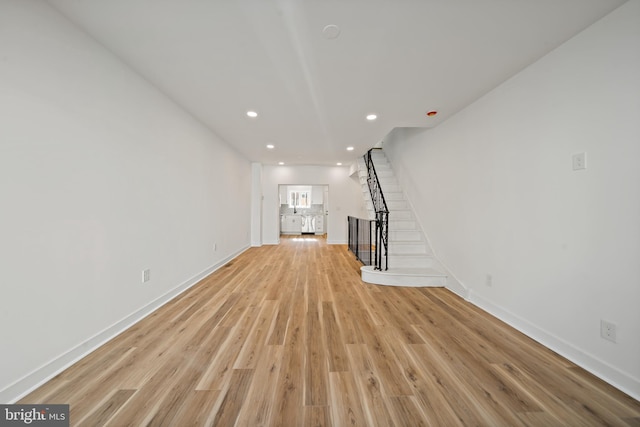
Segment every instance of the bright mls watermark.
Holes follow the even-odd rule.
[[[60,404],[44,405],[33,405],[16,404],[12,405],[0,405],[0,427],[19,426],[56,427],[69,427],[69,405]]]

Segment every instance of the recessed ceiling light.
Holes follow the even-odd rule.
[[[354,147],[352,146],[350,146],[346,148],[348,152],[349,151],[353,151],[354,149]]]
[[[246,115],[252,118],[256,118],[258,115],[258,113],[254,111],[247,111]]]
[[[284,165],[284,162],[280,162],[277,164],[281,165]]]
[[[432,117],[436,115],[437,115],[437,111],[433,110],[428,112],[425,114],[429,117]]]
[[[268,144],[266,147],[269,149],[273,149],[276,147],[272,144]]]
[[[335,164],[338,166],[342,166],[342,164],[343,163],[339,162]]]
[[[376,120],[377,119],[377,115],[375,114],[370,114],[366,116],[366,119],[370,121]]]

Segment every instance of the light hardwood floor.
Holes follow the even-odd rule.
[[[24,398],[20,403],[70,403],[72,426],[189,426],[193,425],[240,426],[319,426],[326,425],[401,426],[526,426],[640,426],[640,403],[622,393],[453,294],[444,289],[391,288],[365,284],[359,279],[359,264],[344,246],[328,246],[322,237],[283,238],[281,245],[253,248]]]

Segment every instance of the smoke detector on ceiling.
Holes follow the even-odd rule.
[[[340,33],[340,29],[337,25],[331,24],[329,24],[324,27],[322,31],[325,38],[330,39],[335,39],[339,37]]]

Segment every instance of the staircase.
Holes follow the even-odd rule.
[[[396,179],[390,164],[381,149],[373,149],[372,156],[377,175],[386,200],[389,211],[389,227],[388,270],[375,270],[373,266],[362,266],[361,271],[362,280],[368,283],[393,286],[434,287],[446,287],[447,276],[437,260],[433,256],[430,248]],[[364,159],[360,158],[358,162],[358,174],[370,219],[375,219],[375,213],[367,182],[367,171]]]

